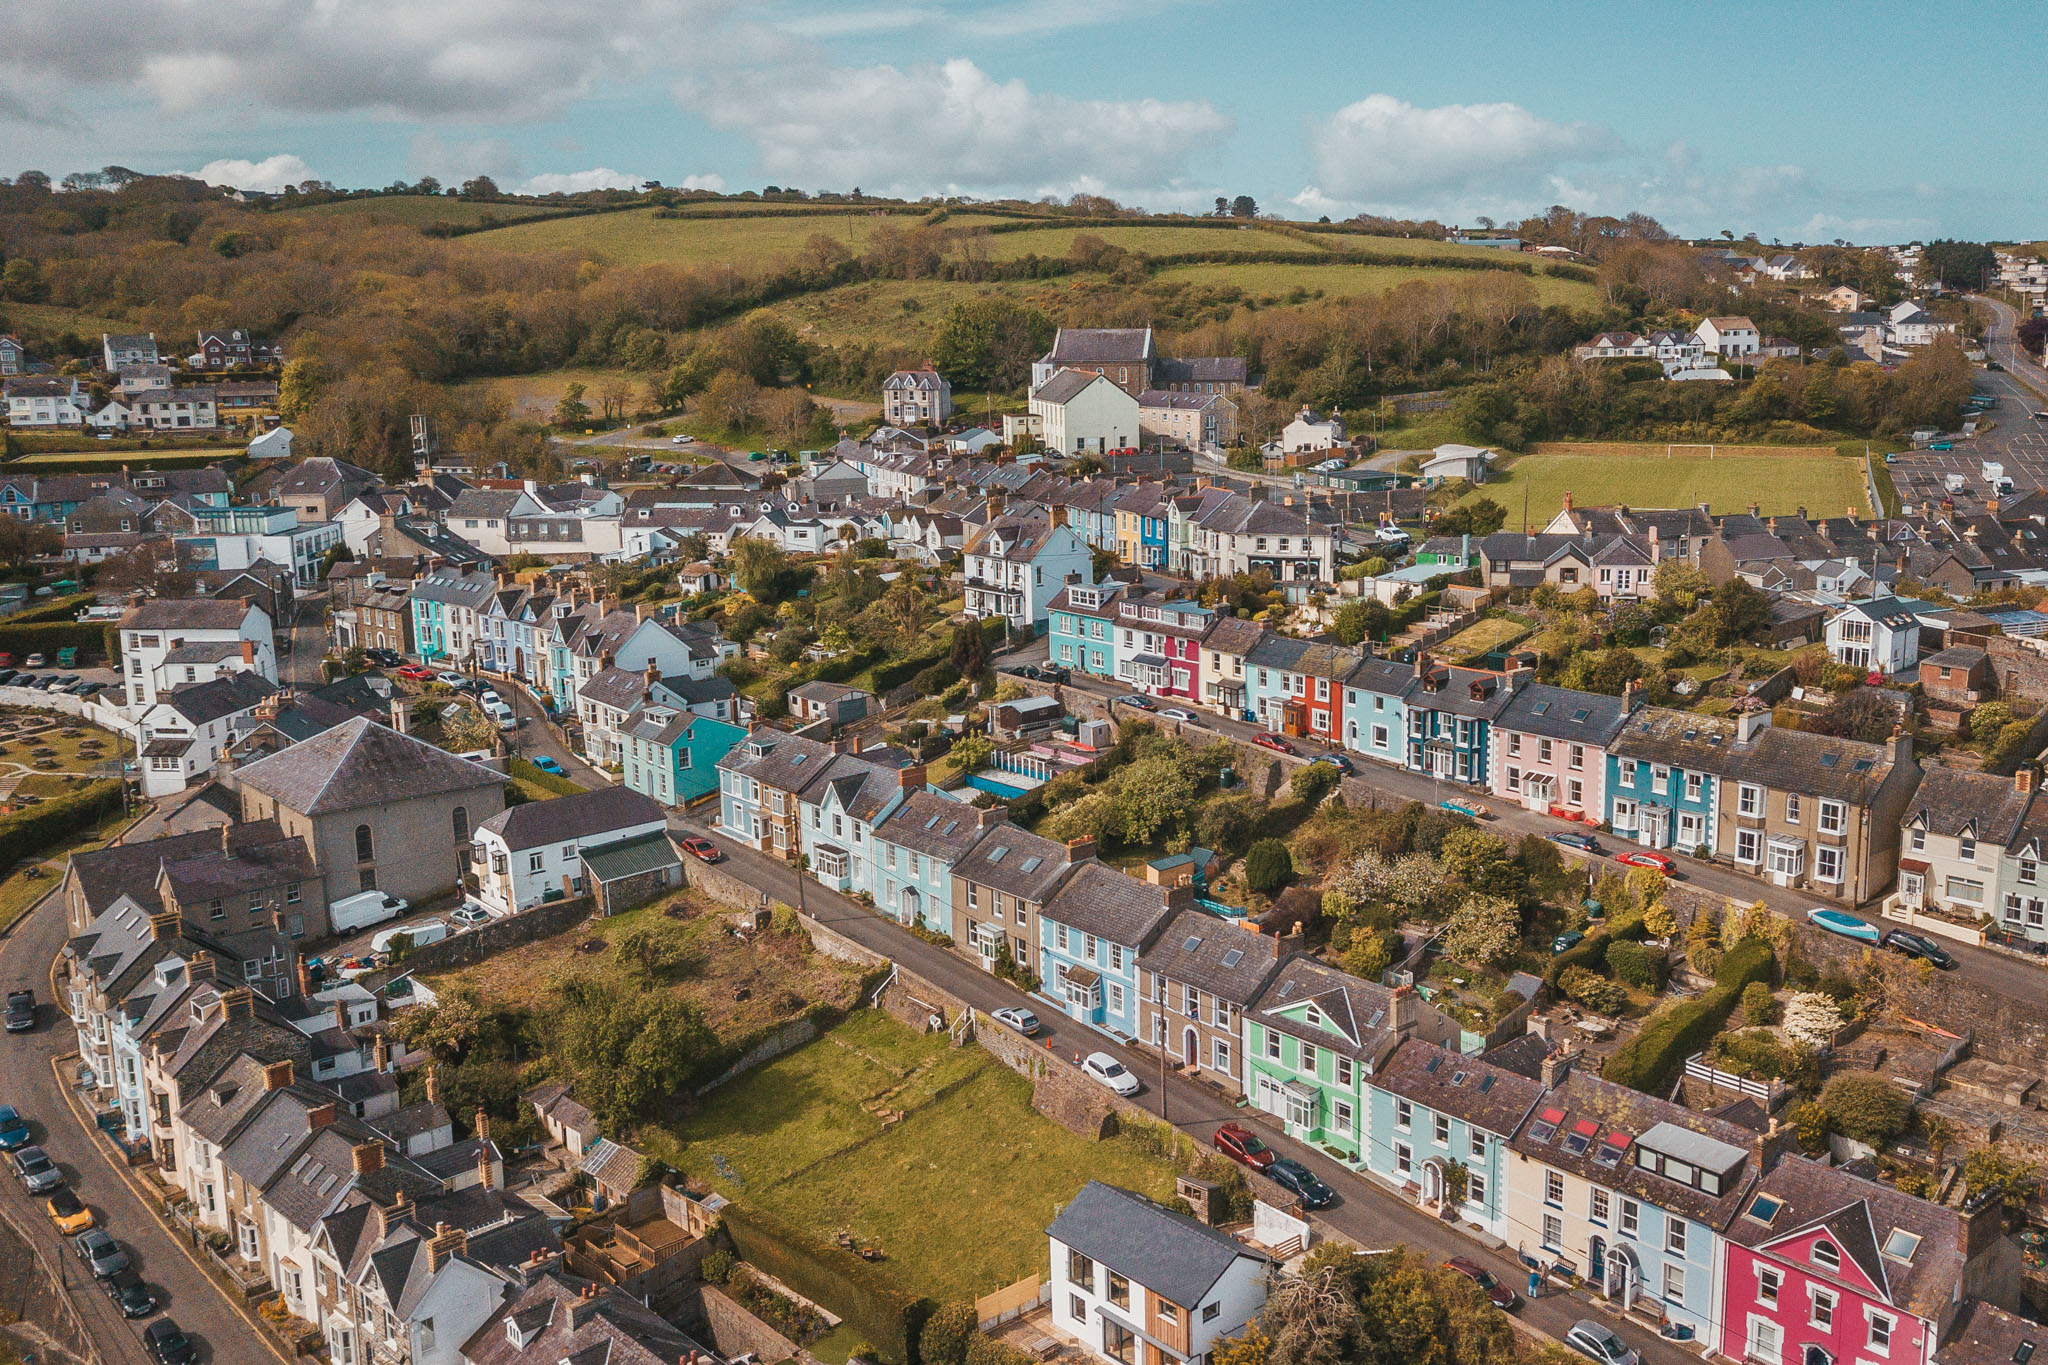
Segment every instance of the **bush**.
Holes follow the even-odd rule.
[[[1313,763],[1298,768],[1291,778],[1290,789],[1296,799],[1313,806],[1340,783],[1341,775],[1332,764]]]
[[[582,795],[586,789],[566,777],[545,772],[523,758],[513,757],[508,761],[508,775],[516,781],[530,784],[561,796]]]
[[[1292,856],[1286,845],[1277,839],[1263,839],[1252,845],[1245,855],[1244,874],[1247,886],[1255,893],[1268,894],[1283,887],[1294,875]]]
[[[976,1333],[978,1325],[975,1307],[969,1302],[954,1302],[940,1307],[927,1319],[919,1339],[922,1365],[963,1365],[971,1339]]]
[[[9,623],[0,626],[0,652],[12,652],[18,659],[34,652],[46,653],[53,662],[57,651],[66,647],[77,647],[80,665],[105,660],[108,634],[104,623],[81,623],[73,622]]]
[[[1874,1074],[1846,1072],[1831,1078],[1821,1092],[1819,1102],[1826,1113],[1830,1128],[1845,1137],[1875,1147],[1881,1146],[1904,1131],[1911,1117],[1912,1103],[1909,1097],[1888,1079]]]
[[[965,1365],[1035,1365],[1037,1358],[1019,1348],[997,1340],[977,1331],[969,1338],[965,1354]]]
[[[738,1262],[731,1252],[721,1249],[710,1252],[699,1265],[699,1278],[708,1283],[721,1286],[729,1281]]]
[[[1678,1004],[1649,1018],[1641,1032],[1610,1056],[1602,1071],[1604,1078],[1650,1094],[1665,1095],[1688,1057],[1702,1050],[1720,1030],[1750,983],[1769,979],[1776,962],[1770,945],[1761,939],[1748,939],[1729,952],[1721,962],[1714,987],[1696,999]]]
[[[740,1257],[841,1317],[882,1356],[890,1361],[911,1362],[928,1307],[923,1301],[912,1299],[874,1266],[850,1252],[825,1243],[755,1208],[734,1204],[726,1207],[725,1224]]]
[[[912,685],[921,696],[939,696],[960,681],[960,672],[950,662],[942,660],[918,672],[912,680]]]
[[[1631,940],[1614,942],[1609,945],[1606,959],[1608,967],[1619,981],[1641,989],[1654,989],[1660,984],[1650,951],[1643,943]]]
[[[1619,983],[1582,968],[1575,967],[1567,971],[1560,979],[1560,988],[1568,998],[1596,1013],[1617,1014],[1626,1007],[1628,1000],[1627,992]]]
[[[1741,1005],[1745,1022],[1752,1027],[1767,1026],[1776,1022],[1779,1016],[1778,1003],[1768,983],[1756,980],[1745,987],[1741,999]]]

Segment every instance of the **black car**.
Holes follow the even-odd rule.
[[[156,1297],[133,1270],[125,1270],[103,1281],[109,1298],[127,1319],[142,1318],[154,1313],[158,1306]]]
[[[17,670],[10,668],[0,669],[0,686],[8,685],[20,676]]]
[[[196,1359],[196,1345],[171,1319],[163,1318],[149,1324],[143,1331],[143,1338],[152,1358],[160,1365],[188,1365]]]
[[[20,1032],[33,1030],[36,1022],[37,1006],[33,989],[23,989],[9,992],[6,999],[5,1016],[5,1032]]]
[[[1043,675],[1041,670],[1038,666],[1031,664],[1023,664],[1009,670],[1014,676],[1032,680],[1040,680]]]
[[[1587,853],[1600,853],[1600,845],[1593,836],[1572,831],[1558,831],[1549,833],[1545,836],[1553,842]]]
[[[1884,934],[1881,941],[1883,947],[1910,957],[1926,960],[1941,970],[1955,969],[1957,963],[1951,954],[1928,938],[1905,930],[1893,929]]]
[[[1040,677],[1044,680],[1064,684],[1069,683],[1072,677],[1071,669],[1063,665],[1047,664],[1039,670]]]
[[[1335,1199],[1335,1192],[1304,1166],[1290,1158],[1283,1157],[1274,1161],[1263,1173],[1299,1197],[1304,1207],[1313,1210],[1328,1206]]]

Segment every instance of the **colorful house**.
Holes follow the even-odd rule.
[[[897,803],[873,827],[874,865],[872,895],[877,909],[904,924],[923,927],[950,937],[954,934],[952,869],[972,848],[984,830],[976,808],[926,790],[916,790]]]
[[[1117,550],[1119,560],[1134,567],[1162,569],[1167,566],[1169,506],[1160,485],[1140,483],[1126,488],[1114,500]]]
[[[1267,628],[1257,622],[1243,618],[1224,616],[1215,619],[1201,641],[1203,664],[1201,675],[1203,704],[1221,714],[1237,718],[1250,718],[1248,658],[1267,635]]]
[[[1494,721],[1488,791],[1543,814],[1556,806],[1573,815],[1589,815],[1596,823],[1605,819],[1606,748],[1624,724],[1635,693],[1619,697],[1536,684],[1518,689]]]
[[[802,841],[811,874],[824,885],[849,894],[874,893],[877,851],[872,838],[874,827],[909,793],[924,787],[925,771],[921,764],[898,768],[878,755],[836,754],[797,796],[802,813]]]
[[[1487,779],[1492,723],[1513,695],[1518,683],[1532,676],[1436,665],[1425,655],[1417,655],[1414,679],[1406,691],[1407,749],[1404,767],[1442,779],[1483,786]]]
[[[666,805],[680,806],[719,790],[719,762],[748,735],[743,726],[706,717],[684,708],[643,703],[628,716],[621,730],[625,785]]]
[[[1213,614],[1211,610],[1189,601],[1121,595],[1113,602],[1116,677],[1151,695],[1195,702],[1200,701],[1201,646]]]
[[[1705,855],[1715,848],[1719,773],[1736,738],[1736,725],[1732,719],[1657,708],[1643,708],[1631,714],[1608,747],[1605,799],[1606,819],[1617,837],[1653,848],[1675,848]]]
[[[1359,661],[1343,679],[1342,733],[1344,748],[1395,767],[1405,766],[1407,751],[1407,728],[1405,694],[1414,677],[1412,667],[1387,659],[1369,656]]]
[[[1541,1082],[1423,1040],[1404,1040],[1375,1078],[1370,1093],[1369,1142],[1364,1149],[1366,1168],[1428,1206],[1441,1206],[1447,1194],[1446,1176],[1453,1167],[1464,1170],[1463,1198],[1453,1212],[1499,1238],[1507,1235],[1508,1146],[1544,1091]]]
[[[1163,888],[1137,879],[1103,863],[1089,862],[1078,865],[1039,913],[1040,972],[1044,995],[1075,1019],[1128,1038],[1139,1037],[1138,958],[1155,940],[1171,911],[1192,904],[1192,887]]]
[[[1117,599],[1123,589],[1113,586],[1082,586],[1077,584],[1066,587],[1048,605],[1048,659],[1053,663],[1099,677],[1117,677],[1114,622]]]

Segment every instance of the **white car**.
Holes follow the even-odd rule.
[[[462,674],[451,671],[442,671],[434,674],[434,680],[449,687],[459,690],[464,690],[468,681]]]
[[[1121,1096],[1127,1097],[1136,1095],[1141,1087],[1138,1078],[1113,1057],[1106,1053],[1097,1051],[1083,1059],[1082,1068],[1088,1075]]]
[[[694,442],[694,437],[686,433],[676,435],[671,437],[671,443],[675,445],[686,445]]]
[[[1603,1365],[1638,1365],[1640,1357],[1635,1350],[1627,1346],[1620,1336],[1602,1324],[1591,1320],[1578,1320],[1565,1336],[1564,1343],[1570,1349]]]
[[[1202,719],[1189,709],[1176,707],[1163,709],[1159,714],[1164,718],[1200,728],[1204,725]]]
[[[500,730],[508,730],[516,727],[517,719],[511,708],[500,699],[493,696],[487,696],[481,700],[481,708]]]
[[[469,902],[457,909],[450,917],[451,921],[461,929],[473,929],[490,922],[493,917],[481,904]]]
[[[449,934],[448,924],[438,919],[430,919],[419,923],[385,930],[376,935],[371,942],[372,951],[378,953],[388,953],[396,939],[402,936],[409,938],[413,946],[422,946],[447,938]]]
[[[1407,531],[1397,526],[1384,526],[1376,528],[1374,535],[1377,540],[1384,543],[1406,543],[1412,538]]]
[[[1319,472],[1332,472],[1348,468],[1348,462],[1342,459],[1334,458],[1319,463],[1314,467]]]

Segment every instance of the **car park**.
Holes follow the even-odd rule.
[[[555,776],[565,776],[565,771],[560,763],[550,755],[535,755],[529,760],[534,767],[543,772]]]
[[[29,1124],[25,1117],[13,1106],[0,1106],[0,1150],[14,1151],[29,1145],[31,1140]]]
[[[1284,754],[1292,755],[1296,753],[1296,747],[1285,738],[1271,732],[1263,732],[1253,736],[1252,743],[1260,747]]]
[[[110,1300],[125,1318],[133,1319],[147,1317],[156,1311],[158,1304],[156,1297],[132,1269],[126,1269],[106,1279],[103,1284]]]
[[[33,1030],[37,1015],[37,1004],[33,989],[22,989],[9,992],[6,999],[5,1032],[21,1032]]]
[[[29,1194],[46,1194],[64,1183],[66,1177],[41,1147],[31,1145],[12,1153],[9,1158],[18,1179]]]
[[[1636,1351],[1628,1347],[1621,1337],[1611,1329],[1595,1321],[1582,1319],[1575,1323],[1563,1339],[1565,1346],[1575,1352],[1605,1365],[1639,1365],[1640,1357]]]
[[[1909,957],[1925,960],[1942,970],[1953,970],[1958,964],[1953,955],[1927,937],[1907,930],[1893,929],[1885,933],[1881,941],[1881,946]]]
[[[1545,836],[1554,843],[1583,852],[1596,854],[1600,852],[1600,845],[1594,836],[1574,831],[1554,831]]]
[[[1220,1153],[1254,1170],[1264,1171],[1276,1161],[1277,1154],[1244,1125],[1231,1121],[1220,1126],[1212,1136],[1212,1143]]]
[[[680,847],[687,853],[708,864],[720,861],[723,855],[720,849],[707,837],[696,835],[689,835],[680,840]]]
[[[93,1227],[95,1221],[93,1213],[74,1192],[67,1188],[59,1187],[44,1202],[44,1206],[59,1232],[68,1235],[81,1233]]]
[[[80,1234],[73,1243],[75,1252],[97,1278],[106,1278],[128,1268],[130,1258],[119,1243],[104,1229],[95,1228]]]
[[[1085,1073],[1120,1096],[1128,1097],[1137,1094],[1141,1087],[1138,1078],[1113,1057],[1106,1053],[1097,1051],[1083,1059],[1082,1068]]]
[[[1301,1201],[1304,1208],[1312,1210],[1326,1207],[1335,1200],[1335,1192],[1302,1164],[1290,1158],[1281,1157],[1273,1161],[1264,1171],[1267,1176],[1297,1196]]]
[[[1466,1257],[1454,1256],[1443,1262],[1446,1268],[1473,1281],[1494,1305],[1504,1311],[1513,1311],[1521,1301],[1519,1295],[1483,1266]]]
[[[1034,1012],[1021,1007],[1002,1007],[991,1012],[992,1018],[1027,1037],[1036,1035],[1040,1029],[1040,1022]]]
[[[156,1365],[190,1365],[196,1358],[196,1346],[188,1335],[167,1317],[148,1324],[143,1333],[145,1345]]]
[[[1625,850],[1614,855],[1614,860],[1618,863],[1634,867],[1642,867],[1655,870],[1668,877],[1675,875],[1677,868],[1675,860],[1663,854],[1642,850]]]

